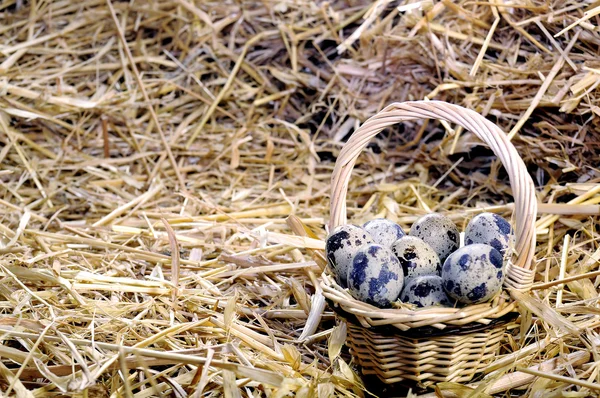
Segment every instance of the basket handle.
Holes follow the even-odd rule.
[[[351,173],[358,157],[370,140],[385,128],[400,122],[419,119],[438,119],[457,124],[472,132],[489,146],[501,161],[509,176],[515,204],[516,224],[515,232],[516,244],[516,261],[509,261],[507,269],[507,285],[520,290],[529,290],[533,281],[534,274],[532,270],[536,239],[535,232],[535,219],[537,215],[537,201],[533,182],[522,159],[513,145],[501,129],[478,113],[460,106],[440,101],[409,101],[401,103],[392,103],[362,124],[351,136],[340,152],[332,174],[330,231],[338,225],[346,224],[346,197]]]

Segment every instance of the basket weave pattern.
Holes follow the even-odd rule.
[[[373,374],[388,383],[400,382],[406,379],[423,383],[424,381],[437,382],[451,381],[456,382],[468,382],[474,374],[484,368],[494,357],[498,351],[506,325],[502,324],[483,331],[470,333],[463,335],[452,335],[428,338],[399,338],[376,334],[360,326],[348,323],[348,343],[352,355],[364,374]]]
[[[417,310],[405,308],[379,308],[355,299],[337,284],[333,278],[324,273],[321,284],[324,296],[343,318],[352,318],[348,323],[348,343],[355,359],[365,374],[375,374],[387,384],[406,379],[427,383],[435,381],[467,381],[493,358],[498,349],[501,336],[507,323],[496,323],[488,329],[464,334],[411,339],[388,332],[393,329],[400,333],[426,327],[441,330],[472,325],[487,325],[515,311],[516,303],[504,292],[490,302],[459,308],[429,308]],[[372,138],[385,128],[403,121],[422,119],[438,119],[457,124],[474,134],[489,146],[501,161],[509,176],[514,201],[515,245],[506,267],[505,287],[525,292],[531,288],[535,272],[532,270],[535,247],[535,218],[537,214],[537,202],[533,183],[520,156],[504,132],[491,122],[475,112],[459,106],[439,101],[413,101],[391,104],[368,120],[354,132],[340,152],[332,175],[330,231],[346,222],[346,197],[351,174],[358,157]]]

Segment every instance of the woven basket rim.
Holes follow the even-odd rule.
[[[463,335],[487,330],[488,328],[510,323],[519,317],[518,312],[511,311],[497,318],[491,319],[489,323],[482,323],[472,322],[466,325],[454,326],[456,325],[448,325],[443,329],[439,329],[432,326],[426,326],[404,330],[400,330],[392,325],[387,325],[377,326],[373,328],[379,333],[383,335],[396,336],[401,336],[409,338],[423,338]],[[326,301],[335,313],[346,321],[355,324],[360,324],[355,315],[347,312],[341,307],[337,305],[330,299],[326,299]]]
[[[535,229],[535,221],[537,214],[537,200],[533,182],[522,159],[506,134],[496,125],[476,112],[461,106],[441,101],[408,101],[400,103],[392,103],[366,121],[353,133],[340,152],[331,177],[331,213],[328,226],[330,232],[336,227],[347,223],[346,206],[346,199],[349,182],[353,168],[359,156],[372,138],[387,127],[401,122],[420,119],[437,119],[456,124],[473,133],[491,148],[501,162],[508,174],[514,199],[515,239],[514,253],[506,265],[505,287],[522,291],[530,291],[535,273],[532,269],[536,242]],[[326,275],[327,269],[321,277],[321,286],[326,299],[338,305],[347,313],[352,314],[359,323],[366,327],[375,327],[385,324],[390,324],[401,330],[431,326],[442,329],[449,325],[466,325],[470,323],[503,317],[507,312],[514,311],[516,306],[514,302],[496,299],[490,303],[462,308],[446,308],[434,310],[428,313],[416,310],[405,310],[399,312],[395,309],[374,307],[343,293],[343,289],[331,278]]]

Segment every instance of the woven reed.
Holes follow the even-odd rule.
[[[360,366],[363,374],[368,375],[375,375],[381,380],[389,384],[410,380],[426,385],[432,382],[466,382],[472,379],[473,375],[483,369],[494,357],[497,353],[506,327],[505,323],[491,327],[485,330],[464,334],[418,338],[414,337],[374,335],[371,331],[349,322],[347,343],[355,362]]]
[[[537,212],[537,202],[533,183],[520,156],[504,132],[491,122],[474,111],[455,105],[439,101],[413,101],[392,104],[370,118],[354,132],[342,149],[335,164],[332,178],[330,230],[338,226],[346,223],[346,196],[351,173],[358,157],[371,139],[385,128],[403,121],[419,119],[440,119],[459,125],[472,132],[490,147],[503,164],[509,176],[515,204],[514,208],[515,216],[515,246],[506,268],[505,287],[527,292],[533,284],[534,272],[532,268],[535,245],[535,220]],[[363,326],[370,327],[381,325],[392,325],[402,330],[418,327],[431,326],[442,329],[449,325],[464,325],[474,322],[487,322],[491,319],[498,318],[513,310],[516,303],[502,295],[491,302],[460,308],[434,308],[417,310],[403,309],[382,309],[353,298],[332,279],[325,276],[322,280],[322,287],[326,298],[342,308],[346,312],[357,317]]]
[[[408,379],[424,384],[439,381],[465,382],[469,380],[497,355],[501,337],[507,326],[507,314],[516,311],[516,302],[504,291],[490,302],[459,308],[427,308],[423,309],[391,308],[382,309],[355,299],[337,284],[333,278],[324,273],[321,284],[324,295],[330,304],[348,323],[348,343],[356,363],[361,366],[363,374],[374,374],[387,384]],[[419,119],[439,119],[459,125],[473,133],[489,146],[501,161],[509,176],[514,201],[515,245],[506,267],[505,288],[528,292],[533,283],[534,273],[532,269],[535,245],[535,220],[537,213],[537,203],[533,183],[520,156],[504,132],[491,122],[475,112],[459,106],[439,101],[414,101],[390,105],[369,119],[354,132],[339,154],[332,176],[330,231],[346,222],[346,196],[352,171],[358,157],[372,138],[385,128],[403,121]],[[413,336],[426,329],[442,331],[437,335],[423,333],[423,337],[407,337],[406,332],[413,332]],[[474,325],[482,327],[474,331]]]

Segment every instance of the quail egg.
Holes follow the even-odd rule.
[[[400,296],[401,302],[414,304],[418,307],[427,307],[436,305],[451,306],[452,304],[449,298],[443,288],[442,283],[442,278],[437,275],[424,275],[414,277],[407,280]]]
[[[392,221],[384,218],[379,218],[366,222],[363,227],[372,237],[375,242],[385,247],[391,247],[394,242],[405,234],[401,227]]]
[[[419,237],[431,246],[438,255],[440,262],[444,262],[447,257],[459,247],[460,234],[457,227],[449,218],[438,213],[430,213],[418,219],[412,226],[408,235]]]
[[[396,241],[392,246],[392,251],[398,259],[403,269],[405,278],[422,275],[435,274],[441,273],[441,263],[437,254],[432,247],[420,238],[413,236],[404,236]]]
[[[346,280],[349,267],[355,254],[360,247],[366,244],[374,243],[372,238],[362,227],[350,224],[337,226],[326,239],[326,254],[329,264],[335,273],[336,279],[342,287],[346,287]]]
[[[442,268],[442,277],[444,289],[449,296],[465,304],[474,304],[489,301],[501,290],[504,278],[503,257],[496,249],[491,246],[483,244],[472,244],[458,249],[447,258]]]
[[[497,214],[491,213],[481,213],[474,217],[468,224],[465,231],[465,245],[470,245],[476,243],[486,244],[493,247],[504,255],[508,247],[511,235],[511,226],[509,222]]]
[[[357,299],[374,305],[380,307],[386,307],[398,298],[403,286],[404,278],[402,269],[398,260],[391,251],[391,250],[383,246],[375,244],[369,244],[362,247],[357,251],[349,268],[347,278],[349,291],[351,295]]]

